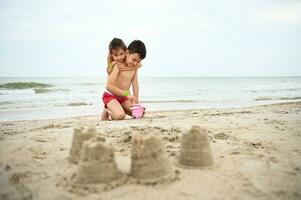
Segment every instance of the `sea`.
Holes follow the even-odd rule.
[[[284,102],[301,100],[301,77],[139,77],[139,94],[140,104],[146,107],[146,111],[155,111],[197,109],[222,108],[235,108]],[[0,121],[30,120],[60,118],[90,115],[100,115],[103,108],[102,95],[105,90],[106,81],[105,77],[88,77],[84,78],[0,78]]]

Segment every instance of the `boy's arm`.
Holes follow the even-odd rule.
[[[139,90],[138,75],[138,71],[137,69],[133,78],[132,84],[133,94],[134,95],[136,100],[136,104],[140,103],[139,102],[139,97],[138,99],[139,95]]]
[[[125,96],[126,93],[129,93],[125,91],[120,89],[119,88],[115,86],[116,79],[119,72],[118,68],[116,67],[115,67],[112,69],[112,73],[109,75],[106,87],[107,90],[118,96]]]

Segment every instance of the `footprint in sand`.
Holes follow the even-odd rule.
[[[45,159],[47,156],[46,150],[45,152],[40,146],[37,147],[31,147],[27,150],[29,151],[33,154],[32,157],[38,159]]]
[[[221,140],[225,140],[230,138],[231,137],[223,132],[220,132],[214,135],[214,139]]]
[[[38,136],[35,136],[31,137],[31,141],[32,140],[36,142],[44,143],[49,142],[54,142],[58,139],[46,137],[41,135]]]

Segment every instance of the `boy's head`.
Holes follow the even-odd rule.
[[[122,40],[118,38],[115,38],[110,42],[109,47],[109,51],[115,61],[119,62],[123,62],[125,58],[126,50],[126,46]]]
[[[143,42],[139,40],[133,40],[128,47],[126,54],[126,61],[127,65],[131,67],[136,66],[146,57],[146,48]]]

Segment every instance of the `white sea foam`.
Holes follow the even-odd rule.
[[[146,107],[147,111],[154,110],[187,109],[238,107],[279,102],[297,100],[301,99],[301,77],[265,78],[206,78],[202,77],[184,78],[175,77],[163,78],[147,78],[139,77],[140,91],[140,102]],[[83,115],[99,115],[103,107],[101,98],[102,94],[105,89],[106,78],[0,78],[0,120],[8,120],[31,119],[48,118],[65,117]],[[10,88],[4,86],[11,86]]]

